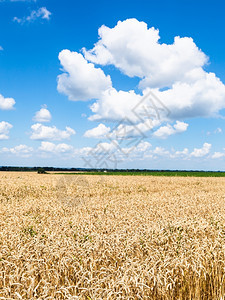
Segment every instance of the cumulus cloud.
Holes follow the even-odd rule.
[[[208,154],[208,158],[217,159],[225,157],[225,154],[220,152],[215,152],[213,155],[209,156],[211,145],[206,143],[199,149],[195,148],[191,153],[187,147],[180,151],[170,150],[158,146],[154,147],[148,142],[143,140],[135,147],[126,146],[122,147],[117,141],[105,142],[101,142],[92,147],[75,148],[71,145],[64,143],[57,144],[47,141],[42,141],[40,146],[36,149],[25,145],[21,145],[10,148],[5,147],[0,149],[0,153],[15,155],[23,157],[29,157],[32,155],[36,155],[46,157],[54,155],[62,157],[64,159],[70,159],[74,157],[81,159],[81,157],[85,163],[86,160],[89,164],[85,167],[97,167],[101,168],[112,167],[116,167],[117,163],[120,162],[139,160],[149,160],[161,159],[190,160],[196,156],[199,160]]]
[[[152,145],[149,142],[145,141],[141,141],[135,146],[134,144],[133,146],[128,144],[123,146],[115,140],[110,144],[115,147],[113,148],[112,146],[111,150],[112,154],[111,152],[108,159],[108,161],[119,163],[118,162],[130,160],[131,161],[138,160],[142,160],[147,158],[151,158],[153,157],[152,152],[153,154],[153,150],[151,149]]]
[[[73,135],[76,133],[75,130],[67,126],[65,130],[60,130],[58,129],[54,126],[45,126],[39,123],[37,123],[31,126],[32,132],[31,136],[30,138],[34,140],[57,140],[68,139]]]
[[[136,147],[128,146],[128,145],[123,147],[121,144],[116,141],[113,141],[104,143],[100,142],[92,148],[91,147],[87,147],[75,150],[76,155],[83,155],[89,163],[89,167],[101,167],[101,165],[96,165],[96,159],[97,155],[100,155],[99,162],[97,158],[97,164],[104,164],[104,158],[106,158],[106,165],[108,164],[111,166],[119,162],[126,161],[143,160],[154,159],[160,159],[164,158],[169,160],[171,159],[183,161],[187,160],[190,161],[194,158],[198,158],[199,160],[209,154],[211,149],[211,144],[205,143],[203,144],[202,148],[195,148],[191,152],[187,147],[180,151],[177,151],[173,149],[169,150],[163,147],[157,146],[153,148],[149,142],[142,140]],[[222,157],[222,154],[217,154],[212,157],[217,158]]]
[[[13,127],[10,123],[3,121],[1,122],[0,123],[0,140],[5,140],[9,139],[9,132],[12,127]]]
[[[156,103],[158,106],[164,104],[164,109],[168,111],[167,117],[171,120],[181,120],[189,118],[202,117],[216,117],[221,109],[225,108],[225,85],[216,77],[214,73],[207,73],[201,69],[201,78],[187,82],[175,82],[171,88],[163,91],[159,89],[145,89],[142,95],[138,94],[131,90],[127,92],[123,91],[118,91],[113,88],[109,89],[103,93],[99,99],[90,107],[92,112],[95,113],[88,119],[93,120],[117,121],[127,117],[133,121],[137,121],[133,112],[134,107],[138,105],[145,96],[151,91],[161,103]],[[163,119],[164,115],[162,111],[160,111],[161,119]],[[139,115],[144,113],[139,107]]]
[[[171,113],[170,116],[171,119],[179,119],[199,117],[213,117],[217,116],[218,112],[225,107],[225,85],[219,80],[214,73],[208,73],[201,69],[197,70],[194,70],[187,75],[187,80],[183,82],[182,81],[174,83],[170,89],[163,91],[158,90],[160,89],[154,89],[155,94],[169,109]]]
[[[151,152],[157,156],[169,156],[170,154],[170,152],[169,151],[164,149],[163,147],[158,147],[158,146]]]
[[[159,30],[135,19],[128,19],[123,22],[119,21],[115,27],[111,28],[104,25],[99,28],[99,39],[91,50],[82,49],[82,54],[66,50],[60,51],[59,58],[64,73],[58,76],[58,91],[67,95],[70,100],[79,101],[96,100],[90,107],[91,113],[88,120],[102,122],[115,122],[126,124],[131,136],[137,136],[152,130],[155,137],[165,138],[176,133],[186,132],[188,125],[184,120],[199,117],[216,117],[225,106],[225,86],[215,74],[204,70],[209,60],[207,56],[195,43],[192,38],[176,36],[171,44],[167,44],[160,40]],[[110,76],[105,74],[99,66],[105,66],[112,65],[118,69],[126,76],[139,78],[139,93],[136,86],[130,91],[117,90],[113,87]],[[107,129],[102,126],[86,132],[85,136],[98,135],[97,131]],[[143,99],[151,93],[151,103],[142,103]],[[196,148],[191,156],[201,155],[207,147],[200,152]],[[185,155],[184,152],[176,155]]]
[[[12,110],[16,102],[15,101],[13,98],[6,98],[2,95],[0,93],[0,109],[3,110]]]
[[[7,147],[2,148],[1,152],[4,153],[10,153],[18,156],[25,157],[30,157],[33,151],[33,148],[26,145],[21,144],[21,145],[16,146],[11,148],[7,148]]]
[[[212,145],[208,143],[204,143],[202,148],[195,148],[191,154],[190,155],[190,156],[195,157],[202,157],[208,154],[209,154],[210,150]]]
[[[118,144],[115,140],[115,142],[101,142],[97,143],[94,147],[84,147],[79,149],[75,149],[74,153],[78,155],[82,155],[82,157],[87,157],[89,162],[88,162],[87,166],[90,167],[101,167],[101,164],[105,161],[119,154],[117,146],[118,146]],[[94,160],[91,162],[89,161]]]
[[[120,121],[123,119],[128,118],[134,122],[138,122],[138,117],[133,113],[133,109],[141,100],[141,96],[136,94],[134,91],[124,92],[126,91],[118,91],[114,88],[110,88],[102,93],[100,98],[90,107],[92,112],[95,113],[89,119],[93,121],[101,121],[105,120],[110,121]]]
[[[119,123],[114,129],[110,131],[110,127],[107,127],[103,124],[101,124],[97,127],[87,131],[83,136],[87,137],[106,138],[110,136],[110,138],[118,139],[138,137],[147,137],[146,133],[154,129],[161,124],[160,120],[148,120],[135,124],[135,120],[138,119],[138,115],[133,114],[132,109],[130,112],[130,118],[125,117],[121,115],[121,119],[118,119]],[[170,136],[178,133],[182,133],[186,131],[189,125],[184,122],[177,121],[174,125],[167,124],[166,126],[162,126],[158,129],[154,131],[152,135],[157,138],[161,138],[164,139]],[[103,110],[105,114],[109,113],[105,110]],[[94,119],[99,119],[96,115]],[[125,99],[122,96],[121,99]],[[113,115],[111,111],[111,116]],[[128,121],[132,120],[132,122]]]
[[[68,153],[72,151],[74,149],[73,146],[64,143],[58,144],[56,146],[56,144],[49,142],[41,142],[41,145],[38,150],[40,151],[52,153]]]
[[[38,111],[36,112],[34,118],[32,119],[36,122],[40,122],[41,123],[46,122],[50,122],[52,117],[50,111],[46,108],[48,107],[44,107],[42,108]]]
[[[46,7],[42,7],[37,10],[33,10],[29,16],[21,18],[15,17],[14,16],[13,21],[19,23],[19,24],[23,24],[27,22],[32,22],[38,19],[49,20],[51,15],[51,13]]]
[[[163,126],[156,130],[153,134],[153,136],[160,138],[166,138],[171,135],[173,135],[177,133],[181,133],[187,130],[188,126],[188,124],[183,122],[177,121],[175,122],[177,123],[172,126],[169,124],[168,124],[165,126]]]
[[[63,67],[64,73],[58,76],[58,91],[67,95],[70,100],[76,101],[80,100],[84,101],[101,97],[102,92],[106,90],[111,87],[111,80],[110,76],[106,76],[100,68],[96,68],[93,63],[88,63],[85,59],[82,54],[76,52],[72,52],[68,50],[64,50],[60,52],[59,57],[60,62]]]
[[[159,31],[153,27],[149,28],[145,22],[140,22],[135,19],[128,19],[122,22],[120,20],[114,28],[110,28],[103,25],[99,30],[99,41],[95,44],[94,48],[88,51],[84,48],[83,51],[87,60],[103,65],[112,64],[118,68],[125,74],[131,77],[137,76],[141,78],[140,87],[160,87],[169,86],[176,81],[180,81],[185,75],[188,72],[195,68],[201,67],[208,61],[207,57],[195,44],[192,38],[183,37],[185,38],[175,37],[173,44],[168,44],[160,43]]]
[[[88,130],[84,133],[84,137],[91,138],[105,138],[106,136],[110,131],[111,130],[110,127],[108,127],[101,123],[102,124],[100,124],[96,127],[92,129]]]
[[[173,158],[187,158],[189,154],[189,149],[187,148],[185,148],[181,151],[174,151],[176,152],[171,155]]]
[[[203,68],[208,62],[208,57],[197,47],[192,38],[182,37],[175,37],[173,44],[167,44],[160,42],[159,31],[153,27],[148,28],[146,23],[133,19],[128,19],[119,23],[113,28],[109,28],[103,25],[99,30],[99,40],[91,50],[83,49],[83,53],[88,61],[102,65],[112,64],[119,69],[126,75],[132,77],[136,76],[140,78],[139,87],[145,95],[149,89],[161,100],[170,111],[170,119],[175,120],[180,120],[186,118],[216,116],[221,109],[225,108],[225,86],[215,74],[206,72]],[[117,93],[109,92],[107,96],[104,95],[92,108],[95,114],[92,118],[108,117],[103,111],[104,103],[111,104],[106,111],[114,110],[114,117],[117,110],[117,102],[115,103],[116,108],[113,109],[114,103],[112,95]],[[127,96],[127,106],[123,105],[119,106],[120,110],[120,115],[125,115],[130,109],[130,104]],[[120,98],[121,90],[116,97]],[[136,95],[129,95],[131,99]]]
[[[140,142],[137,146],[136,149],[139,153],[140,150],[140,152],[144,152],[151,148],[152,146],[149,142],[145,141]]]

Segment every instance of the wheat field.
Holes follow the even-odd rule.
[[[225,178],[199,178],[132,176],[95,176],[19,173],[1,172],[0,177],[0,299],[207,299],[224,299],[225,293]]]

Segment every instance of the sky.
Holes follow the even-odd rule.
[[[157,1],[145,0],[86,1],[18,0],[0,0],[0,166],[45,166],[68,167],[107,168],[170,169],[177,170],[225,170],[225,43],[224,34],[225,22],[224,15],[225,5],[224,1],[162,0]]]

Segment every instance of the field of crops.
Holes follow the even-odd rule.
[[[166,177],[140,176],[111,176],[67,175],[0,172],[0,299],[160,299],[224,299],[225,288],[225,178]]]

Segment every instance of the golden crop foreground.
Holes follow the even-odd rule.
[[[42,175],[31,173],[0,173],[0,299],[224,299],[225,251],[225,178],[198,178],[131,176],[122,176]]]

